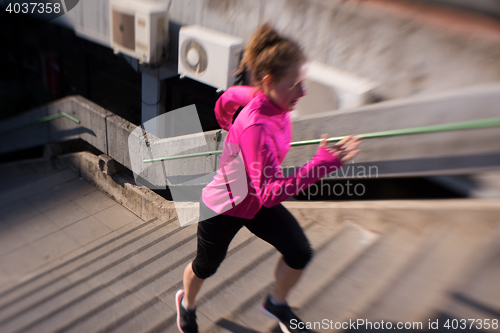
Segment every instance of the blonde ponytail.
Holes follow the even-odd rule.
[[[287,69],[294,64],[302,62],[306,60],[304,53],[299,45],[292,40],[280,34],[270,24],[262,24],[251,37],[246,46],[244,51],[239,70],[241,72],[247,69],[252,72],[252,79],[256,85],[260,85],[261,81],[266,75],[270,75],[274,80],[278,80],[285,75]]]

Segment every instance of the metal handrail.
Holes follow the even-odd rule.
[[[63,117],[67,118],[73,121],[78,124],[80,124],[80,120],[79,120],[72,116],[64,112],[61,112],[56,114],[43,117],[32,122],[25,124],[12,128],[2,131],[0,131],[0,134],[3,134],[15,131],[33,126],[42,123],[46,122]]]
[[[367,139],[406,135],[450,131],[456,130],[475,129],[500,126],[500,117],[496,117],[477,120],[426,126],[395,130],[381,131],[355,135],[354,138]],[[171,160],[186,158],[221,154],[223,150],[218,150],[216,151],[212,151],[164,157],[143,160],[143,163]],[[290,144],[292,146],[297,146],[319,144],[323,139],[315,139],[313,140],[297,141]],[[327,142],[339,142],[347,136],[340,136],[338,137],[332,137],[327,139]]]

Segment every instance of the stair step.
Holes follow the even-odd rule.
[[[272,250],[271,246],[252,235],[246,228],[242,228],[230,244],[228,254],[219,271],[213,278],[208,279],[203,288],[198,301],[203,303],[203,298],[210,291],[213,286],[230,277],[234,274],[238,274],[238,269],[244,269],[248,262],[248,258],[250,254],[252,259],[260,251],[267,251]],[[151,295],[157,295],[165,303],[175,306],[173,302],[174,296],[178,289],[182,288],[182,273],[186,264],[194,257],[195,246],[193,244],[193,250],[192,255],[182,267],[177,267],[149,285],[137,291],[140,298],[146,303],[150,302],[155,303],[155,301],[151,299]],[[130,316],[132,312],[128,312],[114,324],[108,325],[109,329],[118,329],[128,330]],[[164,316],[158,319],[163,321],[157,327],[167,327],[175,321],[173,316],[169,317],[166,321]],[[251,254],[245,252],[248,246],[254,249]],[[199,313],[198,317],[203,319],[203,314]],[[149,311],[147,308],[141,311]]]
[[[434,212],[433,222],[435,226],[429,243],[420,247],[421,252],[417,258],[408,263],[406,269],[398,276],[396,280],[362,316],[370,320],[409,321],[419,321],[427,323],[428,319],[438,310],[437,306],[445,301],[449,297],[449,293],[457,282],[470,268],[470,259],[473,258],[473,253],[478,249],[493,226],[491,223],[477,223],[477,219],[473,219],[474,212],[449,215],[449,212]]]
[[[114,297],[100,304],[95,304],[86,311],[65,324],[60,331],[78,331],[83,332],[94,331],[101,329],[118,321],[126,314],[139,308],[150,301],[152,297],[159,299],[154,296],[158,291],[158,287],[163,287],[163,283],[158,283],[164,276],[175,270],[177,272],[183,269],[187,263],[193,256],[193,249],[196,244],[193,239],[176,249],[176,256],[166,256],[161,259],[168,258],[164,262],[165,266],[158,265],[159,270],[151,271],[142,270],[143,275],[141,280],[133,280],[128,282],[134,282],[129,289],[125,289],[118,294],[111,284],[108,289],[113,291]],[[157,289],[152,291],[152,286]],[[144,300],[148,297],[148,301]]]
[[[121,323],[134,325],[135,319],[129,322],[125,319],[131,319],[130,315],[137,312],[149,318],[149,324],[154,325],[150,312],[156,313],[158,307],[157,302],[161,301],[157,296],[166,288],[174,286],[178,289],[182,278],[182,272],[187,263],[193,259],[196,247],[196,237],[191,237],[188,241],[173,250],[176,255],[166,255],[134,272],[117,280],[107,284],[107,288],[117,295],[103,303],[94,305],[90,310],[65,324],[61,329],[65,331],[94,331],[98,329],[106,332],[116,329],[122,330]],[[251,235],[247,230],[242,230],[235,238],[230,250],[247,241]],[[160,321],[167,316],[163,313],[156,319]],[[190,229],[195,230],[196,225],[184,228],[184,230]],[[139,304],[134,303],[135,299],[141,300]],[[126,299],[131,299],[131,303],[127,303]],[[143,305],[148,303],[151,308]]]
[[[64,304],[64,300],[54,299],[56,301],[48,302],[49,310],[45,311],[43,306],[38,306],[32,309],[30,309],[24,312],[14,314],[15,316],[9,318],[1,323],[0,324],[0,331],[5,333],[10,332],[24,332],[28,331],[34,327],[29,327],[33,322],[37,323],[43,321],[44,317],[48,312],[52,308],[56,308],[60,306],[58,305]],[[84,296],[92,290],[92,289],[88,284],[82,283],[72,289],[72,294],[69,296],[74,299],[75,298]]]
[[[358,212],[339,210],[339,216],[346,221],[361,221],[363,226],[362,232],[359,236],[357,249],[350,239],[343,241],[352,243],[347,245],[340,244],[336,247],[325,248],[321,254],[324,258],[331,258],[333,262],[343,260],[342,255],[347,252],[351,258],[331,272],[323,277],[322,281],[310,281],[308,288],[308,292],[300,295],[294,302],[295,293],[299,292],[300,284],[293,290],[291,297],[291,304],[300,307],[297,311],[298,315],[305,320],[312,322],[325,319],[334,320],[332,313],[335,313],[336,318],[341,318],[347,311],[346,319],[369,303],[383,289],[386,284],[391,283],[391,277],[404,266],[405,259],[418,248],[424,238],[425,233],[421,230],[415,230],[394,226],[402,219],[408,220],[423,227],[427,224],[421,221],[427,214],[418,214],[409,219],[404,212],[396,210],[390,213],[384,211],[377,214],[372,213],[365,216],[377,217],[370,221]],[[275,322],[273,322],[261,331],[280,331]],[[311,275],[316,276],[321,274],[313,274],[314,267],[309,268]],[[372,230],[372,237],[366,234]],[[343,250],[349,248],[349,252]],[[320,272],[325,268],[321,267]],[[252,318],[249,313],[248,318]]]
[[[271,256],[263,261],[253,270],[230,286],[218,291],[203,304],[198,308],[210,318],[211,322],[203,323],[206,327],[213,326],[213,323],[219,323],[224,320],[227,321],[233,311],[237,308],[248,302],[261,303],[266,293],[261,291],[268,289],[272,284],[274,280],[273,274],[276,263],[280,255],[272,248]],[[307,236],[313,248],[320,248],[324,246],[342,230],[345,226],[338,221],[334,215],[329,222],[325,220],[315,224],[310,218],[305,221],[310,224],[305,230]],[[259,330],[255,322],[251,329]],[[215,306],[220,303],[223,306]]]
[[[33,302],[52,294],[55,290],[59,290],[63,286],[69,282],[64,279],[68,276],[78,271],[84,270],[93,264],[122,250],[126,251],[137,246],[137,242],[144,238],[151,237],[157,238],[156,233],[166,233],[172,230],[175,225],[172,220],[164,223],[156,219],[151,220],[129,230],[125,230],[119,235],[109,239],[100,245],[90,250],[75,256],[60,264],[54,266],[35,275],[30,279],[15,286],[9,290],[0,294],[0,315],[5,308],[14,306],[17,302],[29,300]]]
[[[498,320],[500,323],[500,288],[498,288],[498,283],[500,276],[500,262],[499,258],[500,250],[500,234],[498,231],[491,234],[488,238],[483,241],[484,247],[478,251],[476,256],[470,260],[474,264],[471,270],[457,286],[443,304],[438,306],[439,312],[449,318],[464,319],[482,319],[484,324],[488,320],[491,325],[492,320]],[[471,321],[466,321],[466,326],[469,328]],[[496,330],[492,329],[486,330],[499,332],[500,328]],[[472,327],[479,326],[479,322],[476,322]]]
[[[134,311],[130,313],[130,318],[134,319],[126,322],[126,326],[116,325],[103,326],[97,333],[113,333],[136,332],[148,332],[158,325],[161,320],[167,317],[175,315],[176,310],[169,305],[166,304],[157,298],[153,298],[149,303],[144,303],[142,307],[137,307]]]
[[[125,270],[125,265],[130,269],[161,252],[166,248],[195,234],[196,228],[180,229],[175,221],[156,231],[138,239],[125,247],[120,248],[118,251],[114,251],[85,267],[85,269],[75,270],[66,277],[72,281],[79,281],[84,278],[88,280],[90,284],[99,285],[100,281],[91,280],[93,277],[110,275],[109,276],[117,275],[116,272],[121,269]]]
[[[404,266],[407,260],[417,249],[422,239],[402,229],[391,228],[384,235],[345,270],[313,297],[298,311],[299,316],[309,322],[321,322],[326,319],[335,322],[342,322],[354,319],[389,285],[393,282],[394,277]],[[333,330],[323,326],[313,328],[320,332],[328,332]]]
[[[204,331],[204,327],[211,324],[211,319],[207,318],[202,309],[204,304],[214,296],[224,291],[224,288],[235,283],[235,281],[239,281],[244,273],[250,274],[255,269],[254,265],[259,265],[261,262],[255,259],[268,257],[274,253],[274,249],[266,243],[254,237],[251,241],[243,247],[232,253],[229,253],[216,275],[206,281],[198,297],[198,322],[200,326],[200,331]],[[174,297],[177,290],[182,288],[182,273],[185,267],[181,267],[177,272],[172,272],[168,278],[176,278],[178,282],[174,288],[167,289],[158,296],[164,303],[169,304],[173,309],[175,306],[174,301]],[[171,326],[175,328],[175,313],[168,318],[162,317],[158,325],[160,327],[164,327],[168,332]],[[128,326],[124,326],[123,330],[128,332]]]
[[[107,285],[111,285],[147,265],[168,254],[169,248],[175,249],[177,243],[194,236],[195,230],[195,225],[184,229],[176,229],[170,234],[165,234],[153,241],[147,242],[143,249],[148,250],[154,248],[155,252],[142,251],[142,248],[131,252],[123,253],[123,249],[118,252],[122,252],[119,260],[113,262],[97,271],[83,272],[78,272],[74,274],[80,274],[79,279],[68,284],[58,292],[36,302],[31,301],[29,306],[23,309],[19,309],[8,317],[9,327],[13,322],[17,322],[20,327],[38,325],[41,321],[46,321],[54,316],[63,317],[67,321],[71,320],[71,316],[61,314],[69,311],[73,307],[81,308],[80,302],[84,302],[86,298],[97,297],[97,299]],[[86,291],[84,295],[76,294],[75,291],[83,284],[90,285],[91,289]],[[141,266],[133,266],[128,264],[128,260],[135,257],[139,259]],[[4,317],[0,327],[6,321]]]
[[[188,262],[194,258],[196,246],[196,240],[192,240],[181,248],[177,249],[173,257],[180,262],[174,267],[163,267],[164,271],[159,273],[156,279],[150,283],[139,288],[137,286],[133,289],[134,295],[142,301],[142,305],[133,309],[123,308],[119,310],[120,316],[116,320],[108,321],[101,321],[100,332],[121,331],[133,331],[136,324],[135,316],[138,315],[149,318],[149,325],[154,327],[160,324],[168,315],[168,313],[160,313],[157,315],[158,301],[168,305],[171,310],[169,313],[172,317],[175,313],[175,306],[173,296],[170,300],[164,296],[166,289],[168,294],[182,288],[182,276],[184,269]],[[255,238],[248,230],[244,229],[237,234],[230,246],[228,256],[231,256],[232,252],[238,252],[239,247],[248,242],[252,242]],[[180,258],[185,254],[184,260]],[[88,327],[86,322],[84,327]],[[148,331],[144,329],[141,331]]]
[[[269,291],[273,283],[273,273],[276,260],[279,256],[271,259],[267,266],[262,266],[261,270],[265,277],[261,277],[256,273],[251,273],[258,278],[258,284],[256,283],[255,291],[242,295],[241,289],[247,289],[248,276],[241,280],[241,286],[235,285],[233,295],[230,294],[230,290],[223,290],[218,296],[222,302],[228,298],[236,304],[230,307],[226,313],[217,313],[219,318],[212,318],[215,325],[210,331],[217,332],[221,327],[221,323],[228,325],[235,325],[241,328],[250,328],[253,330],[259,331],[269,323],[269,319],[261,313],[259,305]],[[319,223],[313,225],[305,231],[314,249],[325,247],[332,239],[339,238],[344,228],[346,228],[345,224],[340,224],[332,222],[324,226]],[[246,321],[235,314],[245,314],[248,308],[248,312],[255,311],[250,317],[250,326]],[[214,299],[210,299],[208,307],[216,309],[219,307],[214,306]],[[313,260],[312,265],[316,262]]]
[[[344,267],[378,238],[378,232],[384,229],[385,225],[379,222],[379,214],[348,216],[339,210],[334,209],[327,205],[319,203],[318,209],[308,209],[309,205],[302,203],[288,202],[284,205],[296,215],[311,223],[315,223],[316,230],[327,234],[322,242],[311,242],[316,254],[298,285],[293,289],[289,299],[292,305],[299,306],[323,283],[329,280]],[[272,281],[266,285],[252,298],[243,303],[229,315],[218,320],[209,332],[225,332],[227,327],[236,327],[242,330],[257,331],[262,332],[274,325],[276,321],[264,315],[260,310],[260,306],[265,296],[272,288]],[[362,217],[364,226],[368,226],[377,232],[369,231],[352,222]],[[259,318],[257,323],[255,318]]]
[[[251,270],[246,274],[237,279],[231,284],[225,284],[215,292],[214,291],[209,299],[205,297],[206,301],[198,306],[199,310],[211,320],[206,323],[200,321],[200,327],[208,328],[222,319],[230,315],[233,310],[250,299],[253,299],[254,295],[259,293],[264,288],[272,284],[274,279],[273,274],[276,263],[281,255],[272,248],[268,257],[261,261]],[[331,234],[320,229],[316,229],[314,225],[306,229],[306,233],[313,247],[317,247],[331,238]],[[254,319],[253,329],[258,330],[260,320],[258,317]]]
[[[311,266],[306,270],[303,278],[292,290],[289,298],[292,305],[299,307],[303,306],[310,296],[316,294],[327,282],[332,280],[338,274],[374,243],[379,239],[380,234],[371,232],[353,223],[348,223],[343,233],[317,250],[321,251],[316,256]]]
[[[253,236],[248,241],[240,245],[234,246],[234,250],[230,250],[226,259],[215,276],[207,280],[198,298],[198,319],[200,328],[211,324],[211,319],[204,314],[202,309],[203,305],[206,301],[219,294],[221,290],[226,288],[239,281],[246,272],[255,270],[256,266],[260,266],[266,259],[273,255],[278,255],[270,245]],[[168,274],[166,278],[171,280],[173,275],[179,281],[175,284],[170,283],[171,288],[164,288],[164,292],[159,295],[160,299],[167,304],[171,304],[174,308],[174,296],[178,289],[182,288],[182,271],[185,267],[181,267],[182,269]],[[167,318],[163,317],[161,322],[153,331],[168,331],[172,329],[176,330],[175,325],[175,314]],[[127,330],[127,322],[120,329]],[[277,258],[277,256],[272,263],[273,268]],[[303,226],[307,227],[310,222],[306,222]],[[245,228],[240,231],[249,232]],[[231,244],[235,244],[235,239]]]
[[[342,229],[338,231],[333,238],[322,244],[315,246],[316,254],[301,280],[293,290],[290,296],[290,303],[294,306],[300,306],[313,294],[315,294],[317,289],[338,274],[377,239],[378,235],[367,231],[352,223],[348,222],[341,225]],[[275,320],[264,315],[260,310],[260,306],[268,290],[266,290],[253,300],[244,304],[230,315],[224,318],[226,323],[231,323],[262,332],[277,322]],[[221,332],[225,329],[221,330],[214,328],[212,332]],[[258,327],[255,322],[256,317],[260,319]]]
[[[458,285],[456,277],[471,270],[467,263],[495,225],[495,212],[480,221],[474,221],[475,211],[453,215],[452,221],[448,210],[424,211],[400,209],[382,210],[364,209],[360,210],[323,208],[317,209],[297,206],[289,208],[303,226],[316,253],[303,278],[290,294],[290,303],[301,308],[297,314],[310,322],[326,319],[340,321],[358,316],[371,320],[387,319],[382,315],[395,313],[398,321],[417,320],[440,310],[444,315],[473,314],[486,317],[485,312],[475,313],[458,298],[449,300],[443,296],[445,291],[460,291],[456,294],[475,300],[495,311],[497,305],[490,295],[499,271],[493,263],[478,269],[483,275],[472,274],[468,284]],[[5,332],[133,332],[176,332],[174,295],[182,286],[183,270],[196,253],[196,225],[184,228],[171,223],[160,227],[152,224],[111,240],[66,262],[41,272],[12,291],[0,294],[0,331]],[[279,255],[272,247],[243,228],[231,243],[227,257],[216,275],[206,281],[198,299],[198,319],[200,331],[219,332],[267,332],[276,330],[276,322],[260,312],[259,305],[273,286],[273,271]],[[482,285],[490,286],[484,294]],[[495,247],[492,253],[499,253]]]
[[[261,290],[263,286],[270,284],[273,280],[273,272],[280,255],[277,251],[271,250],[272,254],[245,275],[236,280],[231,284],[227,286],[199,307],[199,311],[208,317],[210,321],[205,323],[200,321],[201,327],[206,328],[210,327],[213,323],[229,315],[233,309],[237,308],[239,304],[250,298]],[[255,322],[259,322],[259,318],[255,318]]]

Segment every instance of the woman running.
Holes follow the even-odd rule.
[[[200,220],[197,233],[198,241],[196,258],[185,269],[183,279],[184,289],[176,293],[177,323],[180,331],[184,333],[198,332],[195,313],[196,307],[195,299],[205,279],[214,274],[225,257],[229,244],[238,231],[244,226],[257,236],[275,247],[282,255],[276,266],[274,288],[261,307],[266,314],[278,320],[283,332],[307,332],[291,328],[291,323],[301,322],[287,304],[287,296],[302,274],[304,269],[312,257],[313,251],[302,229],[294,217],[280,203],[304,190],[329,173],[334,171],[358,152],[356,148],[360,141],[350,136],[331,147],[327,147],[325,134],[314,157],[293,175],[285,177],[279,167],[290,148],[291,136],[290,112],[305,93],[303,85],[306,77],[306,58],[300,47],[293,41],[277,32],[266,23],[258,29],[245,47],[241,68],[250,68],[255,87],[237,86],[229,88],[218,100],[215,107],[217,119],[222,128],[228,131],[220,161],[220,167],[212,182],[204,188],[200,205]],[[243,108],[233,123],[234,114],[241,106]]]

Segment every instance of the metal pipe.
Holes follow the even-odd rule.
[[[426,126],[403,129],[374,132],[356,135],[353,137],[363,139],[367,139],[387,137],[438,132],[458,130],[475,129],[500,126],[500,117],[492,118],[460,122]],[[185,158],[214,155],[223,153],[221,149],[216,151],[212,151],[189,154],[143,160],[144,163],[172,160]],[[298,141],[290,143],[291,146],[298,146],[318,144],[323,140],[321,139],[316,139],[312,140]],[[347,136],[341,136],[339,137],[332,137],[327,139],[327,142],[338,142]]]
[[[59,118],[64,117],[69,119],[73,121],[78,124],[80,124],[80,121],[72,116],[64,112],[61,112],[56,114],[43,117],[32,122],[8,129],[0,132],[0,134],[3,134],[11,132],[30,127],[35,125],[53,120]]]

